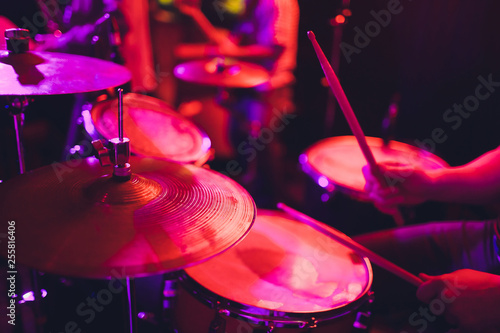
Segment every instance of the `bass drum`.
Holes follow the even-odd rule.
[[[254,224],[247,237],[227,251],[201,264],[185,269],[180,275],[175,317],[179,333],[216,333],[269,332],[304,332],[310,329],[314,332],[351,332],[361,306],[369,304],[371,298],[372,270],[369,261],[321,233],[281,212],[265,210],[259,210]]]
[[[202,164],[208,160],[210,153],[211,142],[208,136],[192,122],[174,110],[166,103],[158,99],[140,94],[128,93],[123,96],[123,128],[124,136],[130,139],[130,152],[139,156],[159,158],[171,160],[176,162]],[[118,98],[97,102],[91,110],[92,124],[100,135],[109,140],[118,136]]]

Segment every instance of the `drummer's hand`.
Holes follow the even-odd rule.
[[[381,184],[373,175],[368,166],[363,167],[363,174],[366,180],[365,191],[378,209],[384,213],[389,214],[396,214],[399,205],[416,205],[428,200],[427,194],[431,187],[432,179],[422,170],[410,165],[401,165],[379,164],[380,171],[386,184]]]
[[[425,274],[418,275],[425,282],[419,286],[417,293],[417,298],[425,303],[434,304],[431,308],[432,312],[437,315],[443,314],[448,322],[457,328],[456,332],[464,333],[469,332],[479,333],[482,332],[500,332],[500,276],[468,269],[462,269],[451,273],[438,276],[429,276]]]

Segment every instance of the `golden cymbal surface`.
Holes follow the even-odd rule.
[[[30,52],[15,54],[8,51],[0,51],[0,95],[18,95],[23,96],[69,94],[96,91],[118,86],[127,82],[131,79],[131,74],[128,69],[120,65],[100,59],[77,55],[51,52]]]
[[[101,167],[98,161],[93,158],[50,165],[19,176],[0,184],[0,220],[15,222],[16,260],[20,263],[41,271],[60,275],[93,278],[143,276],[176,270],[196,264],[223,252],[243,239],[252,225],[255,217],[255,205],[250,195],[239,185],[225,176],[204,168],[157,159],[131,157],[132,174],[130,181],[120,181],[111,176],[111,167]],[[6,256],[7,248],[3,246],[1,255]]]

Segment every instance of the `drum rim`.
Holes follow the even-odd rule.
[[[320,179],[326,180],[327,182],[323,188],[328,192],[333,192],[338,189],[339,191],[360,201],[371,201],[367,194],[349,186],[346,186],[334,181],[318,170],[319,169],[309,162],[308,154],[314,149],[331,141],[355,141],[355,136],[347,135],[342,136],[334,136],[323,139],[313,144],[304,150],[300,155],[299,162],[303,171],[318,184]],[[391,140],[390,142],[399,146],[406,146],[412,149],[427,153],[431,156],[433,160],[445,167],[449,166],[448,163],[438,156],[415,146],[399,141]],[[381,138],[368,136],[365,138],[369,141],[381,141]]]
[[[138,98],[141,98],[147,101],[158,103],[163,106],[166,110],[170,111],[178,118],[189,124],[199,135],[202,142],[210,141],[208,134],[191,120],[181,114],[176,112],[168,103],[157,98],[136,93],[127,93],[123,98],[130,98],[134,100]],[[134,155],[145,157],[152,157],[180,163],[194,163],[200,159],[209,152],[211,148],[211,144],[199,147],[197,154],[192,154],[191,158],[177,159],[160,154],[150,155],[137,151],[132,143],[130,149]],[[103,128],[98,120],[107,109],[96,107],[105,103],[112,103],[117,98],[110,98],[93,104],[90,113],[93,124],[97,131],[100,137],[110,140],[112,138],[107,138],[103,133]],[[170,113],[163,110],[149,110],[151,111],[158,112],[169,115]]]
[[[218,313],[234,318],[248,321],[256,325],[261,325],[268,326],[271,322],[275,327],[296,328],[312,327],[311,325],[320,325],[334,319],[350,313],[359,308],[373,297],[371,290],[373,279],[373,273],[371,264],[368,258],[359,256],[364,261],[368,276],[368,281],[364,290],[354,300],[347,304],[340,305],[323,311],[311,312],[295,312],[272,310],[254,306],[235,301],[225,297],[218,295],[199,283],[184,270],[177,272],[177,278],[180,284],[188,293],[203,304],[212,309],[216,309]]]

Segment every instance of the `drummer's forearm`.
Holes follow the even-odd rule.
[[[472,204],[488,204],[495,203],[500,201],[500,149],[497,148],[481,156],[469,163],[462,166],[447,168],[430,173],[432,181],[429,191],[429,196],[431,200]]]

